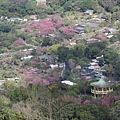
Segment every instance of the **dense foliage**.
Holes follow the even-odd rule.
[[[120,118],[120,69],[119,45],[120,37],[120,25],[119,21],[120,17],[120,4],[119,0],[47,0],[46,5],[41,3],[37,5],[35,0],[0,0],[0,71],[0,81],[7,80],[0,87],[0,120],[119,120]],[[98,62],[99,66],[106,71],[105,75],[116,83],[113,92],[101,98],[94,99],[91,95],[91,88],[90,83],[94,81],[93,79],[89,81],[83,78],[79,78],[82,66],[90,63],[90,61],[99,57]],[[105,14],[105,21],[98,24],[98,28],[94,28],[87,26],[84,34],[79,34],[75,32],[75,24],[83,21],[87,22],[93,18],[97,18],[94,15],[99,17],[100,12]],[[106,37],[101,35],[103,29],[107,28],[116,28],[117,32],[109,39]],[[71,86],[61,83],[61,80],[66,80],[66,78],[78,84]],[[18,21],[20,20],[10,21],[10,18],[27,18],[28,21]],[[89,9],[94,11],[93,16],[89,15],[85,15],[85,11]],[[98,39],[95,42],[87,43],[87,38],[94,39]],[[31,15],[37,15],[36,20],[30,19]],[[16,76],[18,76],[20,80],[15,81]],[[57,66],[54,70],[51,66],[55,65]],[[75,42],[74,46],[69,44]],[[64,68],[64,62],[67,68]]]
[[[1,103],[0,101],[0,116],[1,120],[7,119],[8,120],[12,120],[14,119],[21,120],[27,119],[25,120],[44,119],[56,120],[59,119],[66,119],[73,120],[71,119],[80,120],[84,120],[82,119],[91,120],[96,120],[96,118],[99,120],[106,120],[106,119],[110,120],[112,119],[119,120],[119,110],[119,95],[110,94],[105,96],[104,98],[95,100],[89,96],[88,95],[84,96],[80,95],[80,91],[79,86],[70,87],[66,86],[66,92],[63,88],[65,84],[52,84],[46,87],[38,84],[36,85],[28,84],[30,85],[26,88],[19,87],[21,88],[14,87],[14,91],[12,85],[10,89],[10,85],[8,90],[7,88],[6,91],[2,96],[0,96]],[[73,91],[77,93],[79,97],[74,97],[73,94],[69,95],[68,94]],[[84,89],[84,86],[81,86],[81,89]],[[10,98],[9,100],[9,96],[10,94]],[[21,91],[25,92],[21,92]]]

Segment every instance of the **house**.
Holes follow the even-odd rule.
[[[97,23],[98,22],[99,23],[103,20],[99,18],[93,18],[89,20],[86,21],[90,22],[94,22]]]
[[[58,68],[58,64],[53,65],[55,64],[51,64],[49,65],[51,69],[53,69]]]
[[[92,59],[92,62],[98,63],[99,61],[97,59],[96,57],[96,59]]]
[[[38,58],[40,61],[45,60],[50,61],[54,61],[55,59],[53,56],[44,54],[44,55],[39,56]]]
[[[87,23],[81,22],[83,23],[79,23],[78,26],[81,27],[87,27]]]
[[[29,60],[34,56],[30,55],[26,57],[22,57],[21,60]]]
[[[13,79],[15,79],[15,82],[18,82],[19,78],[17,77]]]
[[[26,22],[29,20],[24,18],[23,21]]]
[[[100,71],[100,67],[98,63],[99,61],[98,62],[97,57],[96,59],[92,59],[92,60],[93,61],[88,64],[83,65],[81,68],[80,74],[79,77],[86,80],[93,79],[96,77],[98,78],[98,76],[95,76],[99,74],[97,73],[104,73]],[[101,55],[101,57],[102,57],[102,56]]]
[[[77,24],[79,25],[73,28],[76,28],[79,30],[81,30],[85,31],[85,27],[87,27],[98,28],[99,24],[94,22],[93,23],[90,19],[88,20],[86,21],[88,22],[84,22]],[[82,27],[81,28],[77,28],[78,27]]]
[[[30,18],[30,20],[36,20],[37,19],[37,15],[31,15]]]
[[[110,34],[114,34],[117,30],[118,29],[111,28],[109,29],[108,30],[108,31]]]
[[[91,39],[87,39],[86,42],[88,43],[92,43],[98,41],[98,39],[90,38]]]
[[[81,27],[77,26],[79,27],[74,27],[74,31],[73,29],[74,32],[79,34],[84,33],[85,33],[85,28]]]
[[[68,80],[65,80],[60,82],[71,86],[75,85],[77,84]]]
[[[107,16],[103,13],[100,13],[99,18],[102,19],[107,20]]]
[[[15,78],[7,78],[7,80],[11,81],[18,82],[19,78],[17,77]]]
[[[2,85],[5,81],[6,80],[0,80],[0,85]]]
[[[46,4],[46,0],[36,0],[37,6],[39,3],[43,3]]]
[[[73,42],[68,43],[72,46],[77,45],[75,44],[77,43]]]
[[[22,21],[22,19],[20,18],[11,18],[7,20],[11,22],[18,21]]]
[[[6,16],[1,16],[0,19],[1,21],[6,20],[8,20],[8,17]]]
[[[87,22],[87,25],[88,27],[97,28],[100,26],[98,25],[100,24],[96,23]]]
[[[64,68],[65,67],[65,63],[58,63],[58,67],[60,68]]]
[[[91,62],[90,65],[93,66],[97,66],[99,64],[95,62]]]
[[[113,37],[115,35],[108,35],[107,38],[109,38],[109,39]]]
[[[84,13],[89,15],[93,15],[93,10],[88,10],[85,12]]]

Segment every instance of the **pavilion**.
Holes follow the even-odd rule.
[[[105,81],[104,76],[101,76],[100,80],[96,82],[92,82],[90,85],[92,86],[91,93],[93,93],[95,99],[97,97],[102,97],[106,94],[108,94],[108,93],[113,91],[113,87],[112,89],[113,83],[107,82]]]

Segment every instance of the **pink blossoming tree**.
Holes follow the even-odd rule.
[[[12,44],[17,45],[26,45],[26,42],[24,40],[20,39],[21,40],[17,40]]]

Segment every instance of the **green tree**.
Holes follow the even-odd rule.
[[[68,47],[61,46],[59,47],[58,48],[58,58],[60,62],[63,62],[68,59],[68,56],[70,51]]]
[[[117,62],[116,60],[115,69],[115,75],[119,81],[120,79],[120,60],[118,60]]]
[[[24,101],[28,98],[27,92],[25,88],[21,87],[18,87],[18,88],[8,91],[9,92],[5,95],[8,96],[11,100],[11,101],[15,102]]]
[[[75,45],[73,49],[73,53],[75,57],[83,58],[82,57],[84,56],[86,47],[84,44],[78,43],[80,44]]]
[[[55,55],[57,55],[58,51],[58,47],[60,47],[60,44],[55,44],[51,46],[50,46],[48,50],[48,54]]]
[[[86,57],[91,58],[89,59],[93,59],[97,57],[102,55],[103,53],[103,51],[106,47],[106,43],[104,42],[97,42],[93,43],[88,44],[88,46],[86,48],[85,53]]]
[[[34,1],[30,1],[26,3],[25,8],[28,14],[35,14],[36,10],[35,12],[36,8],[36,2]]]
[[[80,9],[83,11],[86,11],[88,9],[94,9],[94,4],[95,6],[96,2],[95,0],[82,0],[80,1],[81,3]]]
[[[110,64],[114,66],[116,62],[118,59],[118,54],[113,50],[109,48],[108,48],[103,51],[105,63],[108,64]]]
[[[44,37],[46,38],[43,38],[42,46],[51,46],[53,44],[51,39],[48,37]]]
[[[22,113],[18,113],[8,109],[0,109],[0,120],[26,120],[26,119]]]

